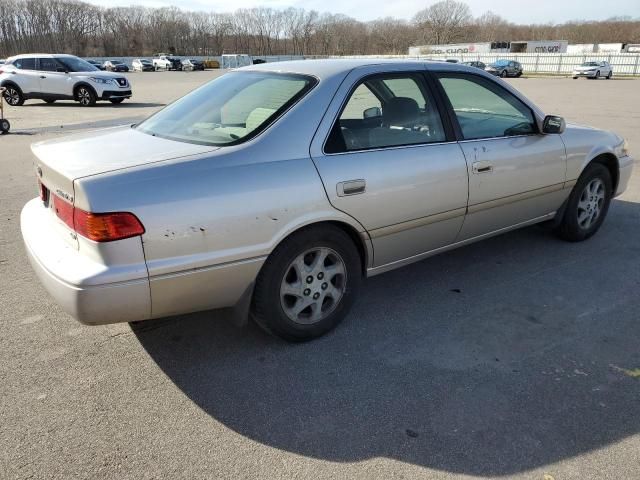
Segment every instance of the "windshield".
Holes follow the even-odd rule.
[[[584,66],[597,66],[600,65],[596,62],[585,62],[581,65]]]
[[[146,59],[142,59],[141,61],[140,59],[140,63],[147,64],[151,64],[151,61],[150,61]]]
[[[61,63],[67,68],[69,72],[87,72],[100,70],[90,63],[84,60],[77,57],[57,57],[56,59]]]
[[[272,72],[230,72],[203,86],[165,108],[140,124],[136,128],[143,132],[156,136],[184,142],[219,146],[237,144],[255,136],[297,101],[315,85],[316,81],[313,77],[295,74],[283,74]]]
[[[509,64],[509,61],[507,60],[498,60],[491,65],[496,66],[504,66]]]

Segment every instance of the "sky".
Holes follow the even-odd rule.
[[[248,8],[260,6],[276,8],[285,8],[291,6],[317,10],[321,12],[342,13],[363,21],[367,21],[386,16],[409,19],[418,11],[436,2],[421,0],[262,0],[235,0],[231,2],[223,0],[87,0],[93,3],[104,6],[126,6],[134,4],[152,7],[177,6],[185,10],[195,10],[221,12],[228,12],[240,8]],[[640,17],[640,0],[538,0],[534,1],[512,0],[465,0],[476,17],[489,10],[500,15],[509,21],[516,23],[561,23],[571,20],[600,20],[616,16]]]

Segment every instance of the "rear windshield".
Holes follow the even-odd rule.
[[[584,66],[596,66],[600,65],[596,62],[590,61],[592,62],[585,62],[581,65]]]
[[[303,75],[268,72],[248,72],[230,72],[203,86],[165,108],[137,126],[138,130],[152,135],[179,141],[199,144],[220,146],[238,144],[256,135],[296,102],[316,84],[315,78]]]

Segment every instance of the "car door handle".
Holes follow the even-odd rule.
[[[43,79],[48,78],[45,76],[41,75],[40,78]]]
[[[366,183],[364,179],[357,179],[341,182],[339,182],[336,186],[338,196],[346,196],[364,193],[366,189]]]
[[[474,174],[476,174],[489,173],[493,171],[493,167],[491,163],[489,162],[483,161],[479,161],[481,162],[474,162],[472,165],[472,170]]]

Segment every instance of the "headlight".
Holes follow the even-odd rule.
[[[90,77],[89,80],[99,84],[111,84],[112,82],[112,80],[110,79],[106,79],[98,77]]]
[[[627,140],[622,140],[624,141],[617,146],[616,145],[615,152],[616,156],[620,158],[623,157],[628,156],[629,154],[628,144]]]

